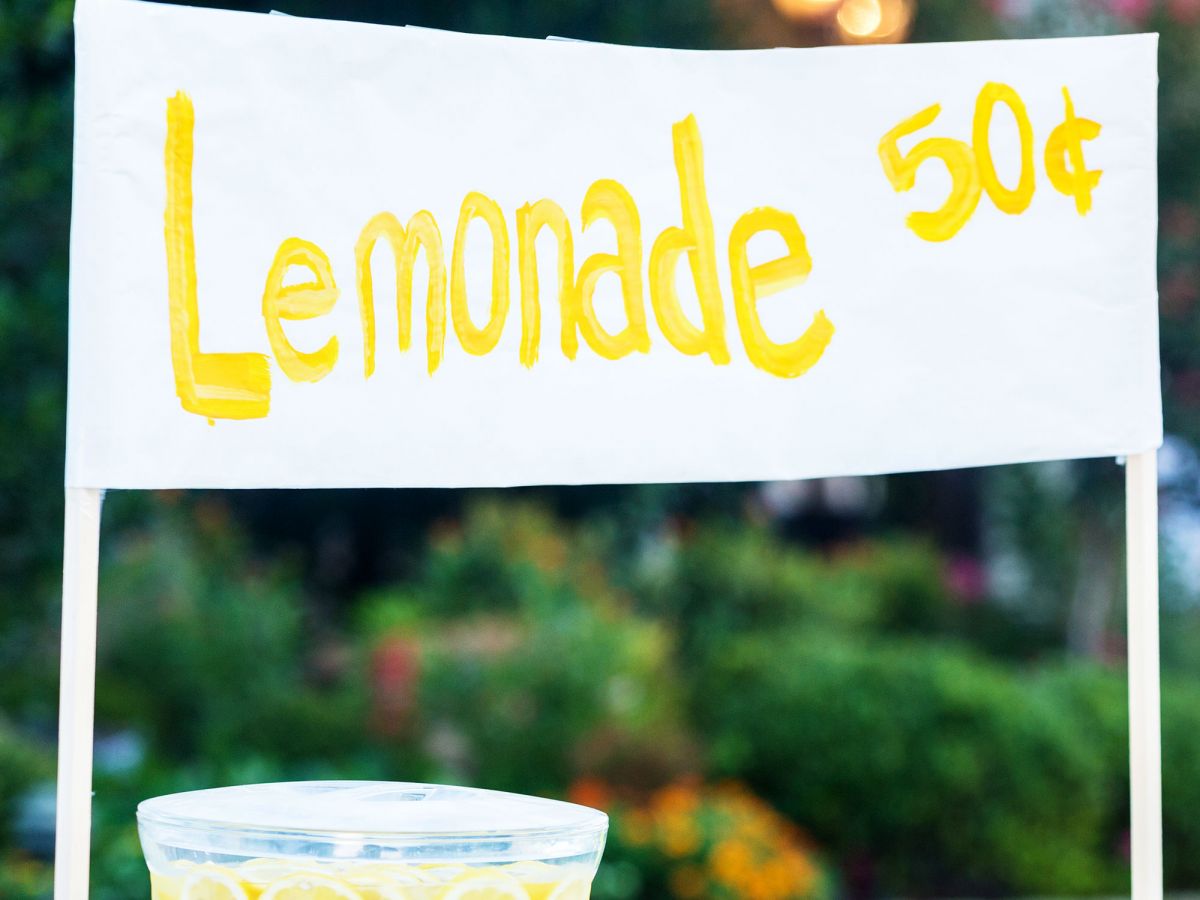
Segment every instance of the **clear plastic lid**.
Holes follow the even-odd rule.
[[[265,857],[321,862],[367,861],[452,862],[470,864],[530,860],[595,864],[603,848],[608,816],[597,810],[565,802],[470,788],[409,783],[328,781],[248,785],[174,794],[143,801],[138,808],[139,829],[150,869],[166,868],[181,860],[226,862]]]

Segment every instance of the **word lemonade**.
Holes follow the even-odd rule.
[[[399,350],[409,350],[412,331],[412,279],[419,252],[423,252],[428,274],[425,317],[428,370],[432,376],[443,361],[448,280],[450,319],[464,351],[481,357],[497,347],[509,313],[510,242],[507,224],[498,203],[480,192],[469,192],[463,200],[453,240],[449,279],[440,228],[430,211],[418,211],[404,225],[390,211],[377,214],[362,229],[355,246],[357,288],[364,345],[364,377],[375,370],[375,294],[370,261],[377,243],[385,240],[394,257]],[[516,232],[521,316],[520,363],[531,368],[539,357],[541,312],[535,242],[544,227],[556,237],[562,353],[575,360],[580,336],[595,354],[610,361],[650,349],[642,282],[642,237],[638,209],[627,189],[614,179],[593,182],[581,203],[582,229],[604,218],[615,228],[617,253],[593,253],[575,270],[572,231],[564,210],[552,200],[541,199],[516,210]],[[1032,125],[1021,97],[1008,85],[988,82],[977,97],[971,144],[945,137],[925,138],[904,155],[898,141],[931,124],[941,111],[935,103],[885,133],[877,148],[885,177],[897,193],[913,189],[919,168],[932,158],[943,162],[951,178],[951,189],[941,209],[910,213],[906,224],[921,239],[938,242],[952,238],[971,217],[985,191],[1002,213],[1019,214],[1031,204],[1035,186]],[[259,353],[204,353],[199,348],[199,316],[192,208],[194,108],[182,91],[167,101],[165,236],[168,266],[172,357],[177,392],[184,410],[209,418],[246,419],[268,415],[271,377],[266,356]],[[671,128],[684,224],[662,230],[651,247],[648,269],[650,304],[662,335],[681,353],[708,357],[716,366],[730,363],[724,305],[718,281],[714,230],[705,187],[702,143],[696,119],[690,115]],[[735,317],[747,357],[754,366],[774,376],[794,379],[819,362],[834,335],[834,326],[821,309],[798,338],[782,344],[769,338],[757,310],[758,299],[803,282],[813,268],[804,233],[792,213],[765,206],[744,213],[730,230],[728,252]],[[279,368],[294,382],[316,382],[331,373],[340,353],[336,335],[315,352],[300,352],[288,339],[281,323],[329,314],[339,296],[328,255],[316,244],[293,237],[282,242],[268,271],[262,304],[267,336]],[[1043,164],[1055,190],[1074,198],[1079,215],[1088,213],[1101,172],[1085,168],[1082,145],[1100,135],[1100,124],[1076,116],[1071,96],[1064,86],[1065,117],[1046,141]],[[491,306],[487,324],[477,328],[468,311],[465,254],[468,226],[477,218],[486,223],[492,238]],[[990,151],[990,128],[996,104],[1007,105],[1018,129],[1021,172],[1015,189],[1001,184]],[[614,333],[602,326],[594,306],[595,285],[606,273],[619,277],[626,327]],[[697,325],[683,311],[675,284],[677,262],[686,252],[702,319]],[[772,231],[782,238],[788,253],[768,262],[751,266],[747,250],[751,237]],[[284,284],[292,269],[307,269],[312,281]]]
[[[642,244],[638,209],[628,191],[613,179],[592,183],[582,202],[582,227],[605,218],[615,229],[617,252],[591,254],[575,272],[571,226],[561,206],[546,198],[519,208],[516,218],[521,314],[520,362],[528,367],[537,362],[540,340],[540,300],[534,244],[541,229],[548,228],[558,241],[558,296],[562,322],[561,345],[566,358],[576,358],[580,335],[594,353],[610,361],[650,349],[642,282]],[[192,215],[193,104],[184,93],[168,99],[165,161],[167,186],[166,237],[171,318],[171,346],[177,392],[185,410],[211,418],[249,419],[268,415],[271,380],[265,355],[257,353],[202,353],[199,348],[199,315]],[[729,363],[724,307],[718,283],[714,233],[704,184],[701,140],[696,120],[690,116],[672,127],[684,226],[667,228],[656,238],[649,256],[649,292],[656,321],[667,341],[686,355],[707,355],[717,366]],[[754,366],[779,377],[797,377],[822,357],[835,329],[821,310],[801,336],[783,345],[770,340],[755,308],[758,299],[804,281],[812,268],[804,234],[792,213],[761,207],[739,217],[728,239],[735,313],[747,354]],[[509,311],[510,245],[506,222],[496,201],[472,191],[463,200],[454,238],[449,277],[450,318],[464,351],[481,357],[496,348]],[[391,212],[382,212],[367,222],[356,243],[356,276],[364,340],[364,375],[370,378],[375,366],[375,302],[370,260],[377,241],[386,241],[395,257],[399,348],[410,346],[412,273],[420,249],[428,267],[426,347],[430,375],[441,365],[445,338],[447,276],[440,228],[431,213],[420,210],[404,226]],[[262,307],[268,338],[279,368],[293,381],[314,382],[330,374],[340,354],[336,336],[315,352],[298,351],[287,339],[281,322],[319,317],[331,311],[339,295],[328,256],[314,243],[290,237],[281,244],[267,275]],[[468,313],[465,268],[467,227],[478,217],[491,230],[493,255],[490,316],[485,326],[477,327]],[[592,301],[598,280],[610,272],[620,279],[626,325],[614,334],[601,325]],[[687,253],[700,306],[701,324],[693,324],[683,312],[674,281],[677,261]],[[746,248],[753,235],[772,230],[784,239],[787,255],[759,265],[750,265]],[[284,285],[288,272],[297,266],[311,273],[312,281]]]

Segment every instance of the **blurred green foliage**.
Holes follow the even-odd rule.
[[[712,671],[702,712],[713,738],[712,749],[719,769],[740,773],[845,858],[871,858],[884,884],[897,891],[918,887],[941,894],[989,892],[1000,886],[1017,893],[1085,893],[1121,890],[1124,876],[1101,827],[1112,802],[1103,757],[1093,741],[1083,740],[1071,708],[1033,679],[976,659],[960,650],[923,643],[852,641],[789,635],[756,637],[735,642]]]
[[[44,749],[18,732],[7,722],[0,718],[0,849],[12,839],[12,825],[16,817],[17,802],[38,780],[47,778],[52,772],[50,761]]]
[[[45,600],[54,596],[61,543],[63,432],[66,373],[67,247],[70,204],[71,119],[70,1],[6,0],[0,4],[0,349],[0,458],[0,667],[32,641],[52,610]]]
[[[17,900],[38,900],[52,896],[53,890],[52,882],[53,876],[50,867],[38,861],[20,854],[8,854],[0,857],[0,896]]]
[[[959,602],[947,580],[947,560],[928,541],[900,536],[862,541],[830,555],[795,552],[794,546],[763,527],[725,524],[697,526],[686,537],[669,539],[678,545],[669,565],[647,566],[637,582],[638,595],[648,611],[671,622],[681,642],[685,661],[694,662],[721,647],[729,635],[752,629],[821,634],[832,629],[857,633],[930,634],[967,639],[996,654],[1027,653],[1049,641],[1040,625],[983,603]]]
[[[145,882],[132,825],[134,805],[141,796],[217,783],[325,776],[445,780],[609,803],[621,822],[672,786],[689,785],[689,832],[716,827],[702,785],[734,779],[770,802],[838,862],[851,893],[1119,893],[1127,888],[1127,726],[1122,673],[1052,655],[1035,665],[974,637],[984,606],[965,604],[946,586],[946,560],[925,544],[855,545],[832,557],[788,547],[767,531],[691,525],[664,531],[624,564],[603,527],[570,525],[532,505],[489,502],[435,528],[411,579],[361,598],[351,619],[318,621],[293,570],[257,562],[217,507],[193,507],[167,497],[111,549],[102,577],[113,606],[102,627],[97,705],[104,727],[143,735],[147,753],[130,768],[100,774],[97,795],[96,896],[139,896]],[[1200,766],[1189,742],[1200,722],[1200,687],[1170,678],[1164,684],[1167,877],[1178,888],[1197,883],[1200,836],[1192,811],[1200,789]],[[664,886],[711,874],[711,853],[728,835],[720,829],[678,856],[636,839],[623,824],[598,892],[607,897],[661,897]],[[23,787],[45,771],[8,764]]]
[[[397,654],[408,658],[412,687],[382,678],[381,665],[375,665],[375,727],[423,748],[434,779],[472,782],[496,788],[546,794],[562,794],[581,771],[596,771],[630,761],[641,767],[681,742],[680,689],[672,664],[670,635],[660,623],[631,613],[627,600],[610,584],[604,565],[583,546],[566,541],[555,522],[536,509],[489,504],[474,509],[459,528],[439,533],[416,580],[401,593],[376,595],[364,604],[364,619],[372,625],[368,639],[378,664]],[[388,705],[386,692],[412,690],[413,704]]]
[[[97,714],[102,722],[133,727],[151,742],[154,752],[170,759],[202,758],[219,765],[265,749],[289,759],[338,759],[344,746],[337,736],[363,717],[362,693],[347,695],[337,687],[306,683],[304,661],[309,638],[297,596],[297,577],[282,565],[255,565],[213,506],[201,507],[195,519],[173,506],[161,509],[144,530],[123,534],[113,543],[101,586],[107,605],[98,651],[104,673],[97,685]]]

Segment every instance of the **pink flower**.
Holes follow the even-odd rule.
[[[986,5],[994,15],[1005,19],[1014,20],[1027,18],[1031,11],[1031,3],[1027,0],[986,0]]]
[[[1140,22],[1148,18],[1154,7],[1155,0],[1107,0],[1108,9],[1115,15],[1133,22]]]
[[[1167,5],[1168,14],[1177,22],[1184,25],[1194,25],[1200,22],[1200,0],[1168,0]]]
[[[944,579],[947,588],[962,604],[971,605],[982,600],[986,591],[986,572],[980,561],[970,556],[959,555],[949,559],[944,572]]]
[[[386,736],[395,736],[403,732],[416,712],[417,694],[420,677],[420,657],[418,643],[413,639],[401,636],[393,636],[382,639],[371,653],[370,668],[371,710],[372,723],[376,732]]]

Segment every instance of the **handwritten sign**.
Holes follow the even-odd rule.
[[[1156,192],[1155,41],[1153,36],[901,47],[706,53],[522,40],[96,0],[80,10],[72,257],[68,485],[88,487],[390,486],[760,479],[885,472],[1138,452],[1161,443],[1155,275]]]

